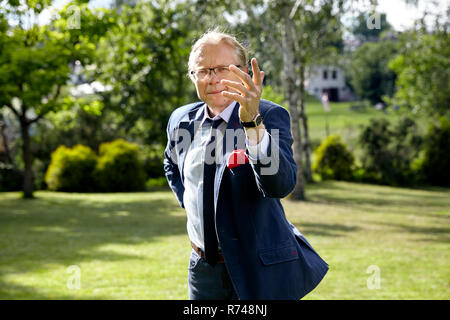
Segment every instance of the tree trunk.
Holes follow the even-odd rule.
[[[296,185],[289,199],[298,200],[305,200],[303,172],[302,157],[302,149],[300,129],[299,120],[299,116],[297,106],[298,92],[296,89],[296,82],[297,78],[294,66],[294,46],[292,38],[292,22],[289,17],[290,9],[289,4],[285,2],[283,8],[282,42],[284,66],[284,76],[287,86],[287,94],[289,109],[291,116],[291,130],[294,141],[293,148],[294,159],[298,167]]]
[[[299,103],[299,111],[300,119],[302,120],[304,137],[304,149],[303,149],[305,157],[305,177],[307,182],[313,182],[312,176],[311,163],[311,147],[308,128],[307,117],[305,110],[305,64],[302,60],[299,70],[300,74],[300,84],[299,93],[300,97],[298,101]]]
[[[32,178],[33,180],[32,168],[31,147],[31,143],[29,133],[29,128],[30,124],[28,123],[26,119],[21,119],[20,123],[21,127],[22,139],[22,146],[23,158],[25,169],[24,173],[23,194],[23,198],[29,198],[27,199],[33,198],[33,183]]]
[[[291,23],[295,56],[294,61],[295,70],[297,78],[295,82],[299,97],[297,100],[298,113],[303,125],[304,141],[302,148],[302,153],[305,157],[305,169],[304,167],[305,177],[307,182],[313,182],[312,178],[310,149],[310,142],[308,130],[307,117],[305,111],[305,62],[303,46],[300,45],[297,35],[295,23]]]

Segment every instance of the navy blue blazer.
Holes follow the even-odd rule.
[[[293,157],[292,145],[293,141],[290,131],[290,117],[288,111],[278,105],[266,100],[260,100],[260,111],[266,130],[270,133],[269,156],[270,162],[251,158],[246,150],[250,163],[240,165],[232,169],[227,168],[226,161],[217,165],[214,194],[216,225],[218,236],[229,274],[239,299],[300,299],[316,287],[328,271],[328,264],[321,258],[304,237],[286,218],[280,199],[286,196],[293,190],[296,183],[297,167]],[[204,102],[199,102],[180,107],[172,113],[167,127],[168,143],[165,151],[164,168],[170,186],[183,209],[184,180],[183,169],[185,156],[199,123],[196,119],[201,119],[204,111]],[[226,129],[243,130],[238,117],[239,105],[236,104]],[[238,145],[236,136],[230,148],[225,149],[227,134],[224,138],[225,160]],[[265,174],[263,170],[269,170],[271,165],[278,169],[271,174]],[[272,129],[278,129],[279,135]]]

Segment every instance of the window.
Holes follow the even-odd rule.
[[[327,70],[324,70],[323,73],[323,79],[328,79],[328,74]]]
[[[337,72],[338,71],[334,70],[332,72],[332,79],[336,79],[337,77]]]

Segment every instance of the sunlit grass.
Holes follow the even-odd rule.
[[[187,269],[190,247],[186,229],[186,215],[168,189],[148,193],[84,194],[37,191],[35,200],[23,200],[18,192],[0,193],[0,299],[187,299]],[[420,190],[340,182],[322,182],[307,186],[307,202],[293,202],[287,199],[282,200],[289,220],[296,225],[330,266],[330,270],[321,284],[306,299],[448,299],[450,295],[449,241],[450,193],[448,189]],[[367,280],[371,275],[366,272],[369,266],[377,266],[380,271],[380,288],[371,290],[367,286]],[[70,289],[70,266],[79,266],[81,289]]]
[[[422,190],[407,189],[341,182],[323,182],[308,186],[307,196],[310,201],[299,203],[283,200],[288,217],[305,235],[330,265],[329,273],[317,289],[306,298],[310,299],[448,299],[450,295],[449,247],[450,235],[450,193],[447,189]],[[368,289],[367,280],[374,272],[367,273],[370,266],[375,266],[380,272],[380,289]]]
[[[325,111],[321,102],[313,97],[308,97],[305,106],[306,112],[308,119],[308,129],[311,142],[317,147],[323,139],[327,136],[326,124],[328,121],[328,134],[338,134],[347,146],[355,155],[358,159],[362,155],[360,146],[358,141],[363,127],[369,124],[371,119],[384,118],[393,123],[396,123],[406,111],[388,109],[386,112],[378,110],[372,107],[367,107],[364,109],[354,110],[350,109],[352,105],[361,105],[361,102],[348,102],[330,103],[330,112]],[[426,120],[415,117],[420,132],[424,133],[427,127]]]

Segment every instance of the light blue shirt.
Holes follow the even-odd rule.
[[[183,201],[187,215],[187,230],[190,240],[200,249],[204,250],[203,215],[203,174],[205,158],[205,150],[207,142],[210,140],[212,129],[211,123],[205,122],[206,118],[213,120],[217,120],[221,118],[223,121],[217,129],[219,133],[216,137],[217,141],[216,158],[216,163],[222,163],[223,158],[222,145],[225,130],[237,102],[233,102],[220,113],[213,118],[210,118],[208,112],[206,103],[205,106],[204,115],[199,127],[195,133],[193,140],[187,152],[184,164],[184,185],[185,189],[183,197]],[[249,152],[249,155],[255,158],[266,155],[269,143],[269,137],[266,130],[262,139],[259,144],[253,145],[246,139],[246,146]]]

